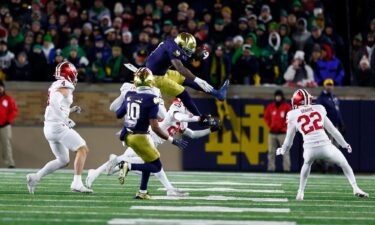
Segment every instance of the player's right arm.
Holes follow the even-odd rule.
[[[187,78],[192,80],[196,83],[206,92],[211,92],[213,89],[213,87],[204,80],[200,79],[200,78],[195,76],[189,69],[185,67],[181,61],[180,59],[174,58],[175,59],[171,59],[171,62],[178,72]]]
[[[125,101],[123,101],[121,107],[117,110],[116,111],[116,117],[119,119],[123,118],[127,112],[127,102]]]
[[[294,136],[295,138],[296,128],[291,119],[291,116],[288,112],[287,119],[287,130],[286,137],[282,146],[282,147],[277,149],[276,154],[278,155],[282,155],[286,152],[289,151],[293,144]]]
[[[339,143],[341,147],[346,148],[348,148],[349,144],[346,142],[344,138],[338,130],[332,123],[328,117],[326,116],[324,120],[324,126],[328,133]]]

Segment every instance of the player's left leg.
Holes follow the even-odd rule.
[[[313,150],[317,150],[318,149],[313,149],[305,148],[303,153],[304,163],[301,169],[300,174],[300,180],[298,192],[296,198],[296,200],[303,200],[304,198],[304,192],[306,185],[309,174],[310,176],[311,166],[315,159],[315,155],[313,154],[317,152]]]
[[[283,156],[283,169],[284,171],[288,171],[288,173],[291,169],[290,156],[290,151],[287,151]],[[278,134],[277,136],[278,146],[281,146],[283,143],[285,139],[286,135],[284,134]]]
[[[173,80],[177,83],[181,85],[190,87],[196,90],[201,91],[207,93],[196,83],[193,80],[187,79],[177,71],[175,70],[168,70],[166,75],[169,79]],[[226,80],[223,85],[219,90],[214,89],[212,92],[208,93],[216,98],[220,101],[224,101],[226,99],[227,91],[227,90],[229,86],[229,80]]]
[[[91,193],[92,191],[93,190],[87,188],[83,185],[82,178],[82,174],[87,156],[89,151],[89,149],[86,144],[85,140],[74,130],[70,128],[69,133],[68,131],[66,135],[63,136],[61,141],[64,145],[67,148],[77,153],[76,154],[76,155],[74,163],[74,176],[73,180],[71,184],[71,190],[75,192]]]
[[[353,189],[353,194],[358,197],[362,198],[366,198],[369,197],[368,193],[363,192],[358,186],[352,169],[345,157],[342,153],[337,147],[332,144],[325,150],[327,160],[333,163],[334,163],[342,168],[344,174],[348,180]]]

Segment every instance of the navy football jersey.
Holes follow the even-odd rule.
[[[189,58],[173,39],[169,39],[165,41],[160,43],[158,47],[150,54],[146,61],[146,67],[150,69],[153,73],[153,74],[157,76],[161,76],[165,75],[167,71],[171,66],[172,65],[171,60],[174,59],[178,59],[185,63],[189,61]]]
[[[125,95],[125,100],[121,106],[116,112],[117,118],[121,118],[125,116],[124,128],[122,130],[120,137],[121,140],[123,140],[126,133],[139,134],[144,134],[148,133],[148,130],[150,125],[149,120],[152,119],[157,119],[158,108],[159,100],[155,95],[147,93],[138,93],[133,91],[129,92]]]

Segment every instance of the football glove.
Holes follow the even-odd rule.
[[[215,132],[219,130],[221,130],[220,121],[221,120],[215,119],[214,118],[214,123],[212,123],[212,125],[210,127],[211,132]]]
[[[73,112],[75,113],[79,113],[77,114],[81,113],[81,107],[79,106],[72,106],[74,107],[70,108],[70,113],[74,113]]]
[[[204,115],[200,117],[200,119],[199,123],[201,126],[208,127],[215,126],[217,124],[217,120],[210,115]]]
[[[69,127],[70,128],[72,128],[76,125],[74,121],[68,118],[65,122],[65,125]]]
[[[192,56],[193,59],[196,60],[200,61],[201,60],[205,60],[209,57],[209,53],[206,49],[199,47],[199,49],[198,47]]]
[[[352,149],[350,145],[349,144],[344,148],[346,149],[348,153],[352,153]]]
[[[197,76],[194,80],[194,82],[198,84],[198,86],[204,90],[204,91],[208,93],[212,92],[212,91],[214,88],[204,80],[203,80],[198,77]]]
[[[276,151],[276,155],[284,155],[286,151],[286,149],[282,148],[278,148]]]
[[[175,145],[182,150],[183,150],[187,147],[188,143],[186,140],[173,138],[172,144]]]

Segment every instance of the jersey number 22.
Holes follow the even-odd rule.
[[[297,122],[300,123],[302,122],[301,128],[303,132],[305,135],[312,132],[316,130],[323,129],[323,125],[319,123],[323,122],[322,121],[322,116],[317,112],[313,112],[309,114],[308,115],[304,114],[298,117]]]

